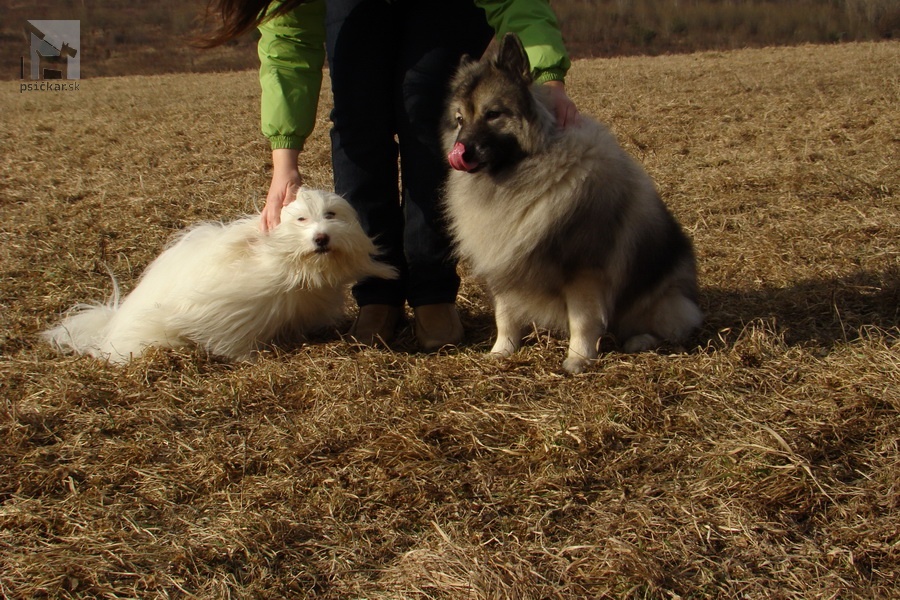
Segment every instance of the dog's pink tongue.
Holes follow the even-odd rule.
[[[464,145],[460,142],[456,142],[450,153],[448,155],[448,160],[451,167],[456,170],[469,172],[478,166],[475,162],[470,163],[465,160],[464,155],[466,150]]]

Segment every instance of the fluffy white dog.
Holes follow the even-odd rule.
[[[106,305],[79,305],[71,309],[60,324],[41,335],[60,351],[87,354],[119,364],[141,355],[147,347],[178,347],[196,343],[212,354],[235,360],[249,360],[256,350],[280,334],[300,334],[333,324],[345,314],[345,291],[349,284],[365,277],[395,278],[397,270],[373,259],[379,250],[363,231],[351,206],[337,194],[303,188],[281,212],[281,224],[267,234],[259,231],[259,215],[246,216],[231,223],[202,223],[177,236],[164,252],[149,265],[135,288],[120,304],[118,286],[113,278],[114,295]]]

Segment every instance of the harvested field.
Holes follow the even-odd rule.
[[[0,437],[0,598],[367,598],[371,599],[730,598],[896,598],[900,571],[900,43],[884,42],[575,61],[568,88],[581,110],[606,122],[647,168],[697,246],[706,323],[686,352],[623,355],[610,348],[586,374],[566,377],[561,370],[564,340],[537,330],[519,355],[500,363],[484,360],[494,332],[490,306],[480,282],[465,277],[461,305],[469,339],[461,349],[435,355],[418,354],[407,330],[394,351],[355,349],[335,332],[264,353],[256,364],[226,364],[196,351],[156,352],[123,368],[56,354],[35,336],[74,303],[106,298],[110,291],[107,266],[127,290],[175,231],[200,219],[228,219],[261,207],[270,176],[268,147],[259,134],[255,72],[84,79],[78,91],[20,94],[17,81],[0,85]],[[309,185],[331,187],[327,116],[330,99],[323,97],[318,129],[302,158]]]

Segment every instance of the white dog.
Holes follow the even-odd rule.
[[[212,354],[235,360],[249,360],[258,348],[282,333],[300,334],[335,323],[344,315],[346,286],[365,277],[395,278],[397,270],[373,259],[378,249],[363,231],[351,206],[337,194],[302,188],[294,201],[283,207],[280,225],[268,233],[259,231],[259,215],[245,217],[230,223],[202,223],[177,236],[165,251],[148,266],[135,289],[120,303],[117,282],[113,296],[107,305],[79,305],[73,308],[59,325],[41,335],[61,351],[87,354],[119,364],[141,355],[147,347],[178,347],[196,343]]]

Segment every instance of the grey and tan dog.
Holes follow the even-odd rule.
[[[697,303],[697,276],[692,244],[660,198],[650,176],[621,148],[607,127],[583,115],[564,129],[557,127],[546,88],[533,84],[528,58],[517,36],[506,34],[495,55],[476,61],[464,61],[452,83],[443,138],[452,170],[447,183],[446,210],[459,255],[487,285],[494,299],[497,338],[490,353],[504,357],[518,350],[526,326],[531,323],[569,333],[569,349],[563,367],[572,374],[582,372],[597,356],[600,337],[611,332],[629,353],[655,348],[663,342],[682,344],[704,319]]]

